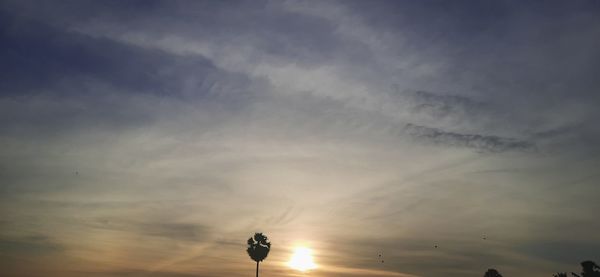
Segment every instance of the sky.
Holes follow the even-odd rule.
[[[260,268],[261,276],[347,276],[462,277],[481,276],[489,268],[496,268],[505,276],[548,276],[557,271],[577,271],[582,260],[600,261],[600,123],[600,1],[177,1],[0,1],[0,266],[3,276],[253,276],[256,264],[246,255],[246,240],[256,232],[265,232],[273,246]],[[301,274],[285,265],[298,245],[312,249],[317,268]]]

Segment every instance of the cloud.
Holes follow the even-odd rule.
[[[34,235],[17,238],[0,238],[0,244],[2,251],[6,254],[12,254],[16,253],[21,254],[38,256],[39,255],[51,255],[57,252],[61,252],[65,250],[64,246],[52,240],[48,237],[43,235]]]
[[[0,86],[1,123],[4,127],[1,132],[8,138],[13,136],[34,138],[72,135],[83,130],[97,130],[114,131],[153,125],[162,118],[171,118],[179,110],[202,109],[216,117],[224,113],[237,114],[268,88],[261,79],[250,79],[243,74],[229,72],[217,67],[208,59],[198,54],[181,55],[134,45],[106,38],[99,38],[63,29],[39,19],[17,16],[2,10],[2,27],[0,33],[4,42],[0,47],[0,56],[4,62],[0,66],[0,74],[4,80]]]
[[[600,245],[596,242],[592,241],[530,241],[522,243],[517,249],[528,255],[532,255],[549,261],[568,264],[577,264],[585,260],[598,260],[600,256],[598,256],[598,249],[600,249]],[[563,226],[567,228],[571,228],[574,226]]]
[[[158,237],[180,241],[195,242],[204,242],[209,241],[212,233],[210,227],[198,224],[184,223],[173,223],[157,221],[152,222],[136,221],[135,219],[111,218],[101,218],[88,223],[88,226],[94,228],[119,231],[141,235],[145,236]]]
[[[490,114],[493,107],[490,105],[464,96],[444,94],[436,94],[424,91],[407,91],[403,92],[398,92],[403,95],[410,101],[415,103],[413,107],[413,112],[420,113],[428,113],[438,119],[453,115],[455,116],[468,117],[478,117],[485,113]]]
[[[2,83],[2,93],[11,95],[36,94],[50,91],[63,97],[90,94],[84,83],[91,82],[103,83],[125,91],[160,95],[169,94],[171,97],[188,93],[181,85],[194,76],[200,83],[194,84],[198,93],[202,93],[202,83],[210,73],[216,71],[211,62],[198,56],[191,58],[178,57],[159,52],[119,43],[105,39],[99,39],[58,29],[40,22],[9,16],[3,16],[4,26],[2,30],[3,41],[1,54],[4,61],[0,69],[6,81]]]
[[[451,146],[472,148],[484,152],[501,152],[513,150],[514,151],[535,151],[535,145],[528,141],[511,138],[506,138],[495,136],[490,136],[475,134],[463,134],[451,132],[447,132],[434,128],[410,124],[407,124],[404,129],[409,134],[418,139],[425,139],[435,144],[439,144]]]
[[[89,276],[103,276],[110,277],[108,276],[129,277],[137,277],[150,276],[148,275],[159,277],[188,277],[197,276],[197,274],[191,273],[174,272],[164,271],[156,271],[134,270],[124,270],[120,271],[103,271],[99,272],[89,271],[85,271],[75,272],[78,274]],[[207,276],[218,276],[216,275],[204,275]]]

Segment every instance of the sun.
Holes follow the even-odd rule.
[[[292,268],[301,271],[305,271],[316,268],[316,264],[314,263],[312,255],[311,250],[305,247],[299,247],[295,249],[293,254],[288,264]]]

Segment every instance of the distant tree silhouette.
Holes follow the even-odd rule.
[[[572,273],[573,276],[586,277],[600,277],[600,267],[592,261],[583,261],[585,262],[581,262],[581,265],[583,270],[580,275],[578,275],[574,273]]]
[[[252,260],[256,261],[257,264],[256,269],[256,277],[258,277],[259,269],[259,262],[263,261],[267,256],[269,252],[271,247],[271,243],[269,242],[267,237],[261,233],[255,233],[254,236],[249,238],[247,242],[248,246],[247,251]]]
[[[571,272],[571,275],[575,277],[600,277],[600,267],[592,261],[583,261],[585,262],[581,262],[581,265],[583,270],[580,275],[573,272]],[[557,273],[552,276],[556,277],[567,277],[567,273]]]
[[[488,269],[484,275],[484,277],[502,277],[502,275],[495,269]]]

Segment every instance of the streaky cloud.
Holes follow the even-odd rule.
[[[414,137],[420,139],[425,139],[431,143],[449,146],[472,148],[482,152],[493,152],[520,151],[533,152],[537,151],[534,143],[524,140],[495,136],[476,134],[465,134],[445,131],[437,128],[415,125],[410,123],[405,125],[404,130],[405,132]]]

